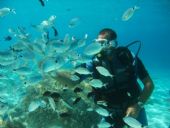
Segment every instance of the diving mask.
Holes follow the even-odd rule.
[[[115,40],[108,41],[107,39],[97,38],[99,39],[95,39],[95,41],[101,44],[101,46],[106,47],[112,47],[110,46],[114,47],[117,47],[117,41]]]

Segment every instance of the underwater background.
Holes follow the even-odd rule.
[[[9,28],[16,28],[19,26],[24,27],[29,34],[33,37],[39,36],[32,26],[40,23],[44,20],[49,18],[52,14],[56,16],[55,26],[58,32],[58,38],[63,39],[66,34],[69,34],[78,38],[82,38],[86,34],[88,34],[87,44],[96,38],[99,31],[103,28],[112,28],[117,32],[119,45],[124,45],[128,44],[133,41],[138,40],[142,41],[142,46],[139,55],[145,65],[153,80],[155,85],[155,89],[151,98],[146,107],[147,114],[150,128],[169,128],[170,124],[170,55],[170,33],[170,0],[101,0],[50,0],[46,1],[44,0],[45,6],[42,6],[38,0],[0,0],[0,8],[7,7],[15,9],[16,14],[10,14],[4,17],[0,17],[0,50],[8,50],[10,46],[17,42],[14,36],[11,41],[4,40],[4,37],[10,35],[8,31]],[[138,5],[139,9],[135,11],[133,16],[127,21],[122,21],[122,16],[125,11],[129,8],[133,7]],[[77,18],[75,27],[70,28],[68,25],[71,19]],[[15,98],[14,96],[18,94],[12,94],[13,97],[12,102],[15,102]],[[16,102],[17,104],[21,96],[18,96]],[[10,95],[10,90],[7,90],[8,94]],[[18,86],[17,84],[17,88],[23,88]]]

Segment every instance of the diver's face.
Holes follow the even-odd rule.
[[[118,41],[114,40],[109,41],[107,38],[107,35],[105,34],[100,34],[99,36],[98,34],[97,42],[99,42],[102,46],[109,47],[117,47],[117,42]]]
[[[104,34],[100,34],[99,36],[98,34],[98,37],[96,41],[102,45],[102,46],[107,44],[108,42],[108,40],[107,40],[105,35]]]
[[[106,34],[100,34],[99,36],[98,34],[98,39],[106,39]]]

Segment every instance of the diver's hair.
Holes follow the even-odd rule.
[[[117,39],[117,35],[115,31],[109,28],[106,28],[102,29],[99,33],[99,35],[105,35],[105,39],[107,39],[109,41],[116,40]]]

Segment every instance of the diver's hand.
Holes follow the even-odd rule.
[[[130,116],[134,118],[137,118],[141,109],[141,108],[138,104],[134,104],[134,105],[128,107],[126,111],[126,116]]]

